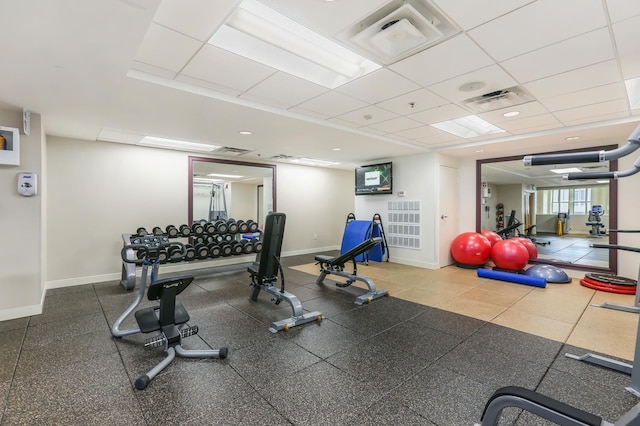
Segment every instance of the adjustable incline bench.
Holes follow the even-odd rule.
[[[354,281],[363,281],[367,286],[369,291],[365,294],[357,297],[354,303],[361,305],[364,303],[369,303],[373,300],[388,295],[388,291],[383,289],[377,290],[375,284],[370,278],[363,276],[357,274],[357,264],[355,260],[356,257],[369,250],[382,242],[382,237],[375,237],[364,241],[338,257],[333,257],[326,255],[316,255],[315,259],[320,266],[320,275],[315,283],[319,285],[322,284],[326,276],[330,274],[337,275],[347,279],[346,283],[336,283],[336,286],[343,288],[350,286]],[[344,271],[345,265],[349,261],[353,262],[353,274]]]
[[[249,299],[255,302],[261,290],[272,295],[271,301],[278,305],[283,299],[292,306],[292,317],[271,323],[270,332],[275,333],[281,330],[288,331],[289,328],[314,321],[320,322],[323,318],[321,313],[316,311],[304,314],[300,300],[294,295],[285,291],[284,271],[279,261],[280,257],[286,218],[284,213],[269,213],[266,218],[264,233],[263,248],[261,252],[257,254],[256,261],[247,268],[251,278],[251,285],[253,287]],[[278,272],[280,272],[281,288],[279,289],[274,286],[278,280]]]

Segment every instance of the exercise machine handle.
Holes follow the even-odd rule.
[[[591,247],[596,248],[602,248],[618,250],[629,251],[633,252],[640,253],[640,248],[625,246],[609,244],[597,244],[593,243],[595,244],[590,244]]]
[[[631,169],[623,171],[604,172],[582,173],[574,173],[563,175],[563,178],[567,180],[577,180],[596,179],[600,179],[611,180],[631,176],[639,172],[640,172],[640,156],[634,163]]]
[[[626,145],[607,151],[603,150],[597,151],[591,151],[576,153],[552,154],[532,155],[524,156],[523,161],[525,166],[546,165],[568,163],[578,163],[601,162],[617,159],[629,154],[640,148],[640,124],[631,134],[628,139]]]

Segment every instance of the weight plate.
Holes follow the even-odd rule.
[[[638,281],[627,278],[610,274],[593,273],[589,273],[584,276],[593,281],[608,284],[612,284],[626,286],[636,286]]]

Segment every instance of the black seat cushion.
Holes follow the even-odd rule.
[[[135,312],[136,321],[142,333],[147,333],[162,329],[159,321],[157,311],[159,311],[159,307],[148,307]],[[190,318],[188,313],[180,302],[176,300],[175,309],[175,325],[186,323]]]

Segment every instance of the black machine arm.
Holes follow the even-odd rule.
[[[524,156],[523,161],[525,166],[548,165],[566,163],[578,163],[601,162],[618,159],[631,153],[640,148],[640,125],[630,134],[626,145],[609,151],[602,150],[598,151],[592,151],[576,153],[552,154],[532,155]]]
[[[603,172],[583,173],[574,173],[563,175],[563,178],[567,180],[575,180],[598,179],[602,179],[611,180],[631,176],[639,172],[640,172],[640,156],[634,163],[632,168],[624,171]]]

